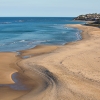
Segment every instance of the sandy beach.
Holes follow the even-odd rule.
[[[34,48],[33,49],[20,51],[20,56],[15,53],[5,53],[1,52],[0,55],[0,100],[100,100],[100,28],[89,26],[87,26],[78,24],[72,25],[65,25],[68,27],[73,27],[82,30],[82,40],[69,43],[63,46],[45,46],[47,45],[42,46],[38,46]],[[12,89],[9,85],[14,84],[12,85],[21,83],[21,84],[23,88],[19,88],[18,84],[17,86],[15,85]],[[17,76],[14,77],[17,82],[12,79],[12,75],[17,72]],[[26,55],[26,59],[21,59],[25,57]]]

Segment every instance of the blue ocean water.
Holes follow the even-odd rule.
[[[62,45],[68,42],[75,41],[81,39],[80,32],[78,29],[73,28],[65,27],[66,24],[83,24],[83,22],[77,21],[73,21],[73,17],[0,17],[0,51],[4,51],[2,52],[9,51],[16,51],[23,50],[35,47],[37,45],[45,44],[52,45]]]

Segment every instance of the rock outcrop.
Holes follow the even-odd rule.
[[[94,13],[92,14],[80,15],[78,17],[74,18],[74,20],[78,20],[91,21],[95,21],[99,22],[100,20],[100,14]]]

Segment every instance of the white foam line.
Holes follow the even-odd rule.
[[[82,39],[81,38],[80,34],[78,33],[76,33],[77,39],[78,40]]]

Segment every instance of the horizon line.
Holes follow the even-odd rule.
[[[73,16],[0,16],[0,17],[73,17]],[[74,16],[75,17],[75,16]]]

